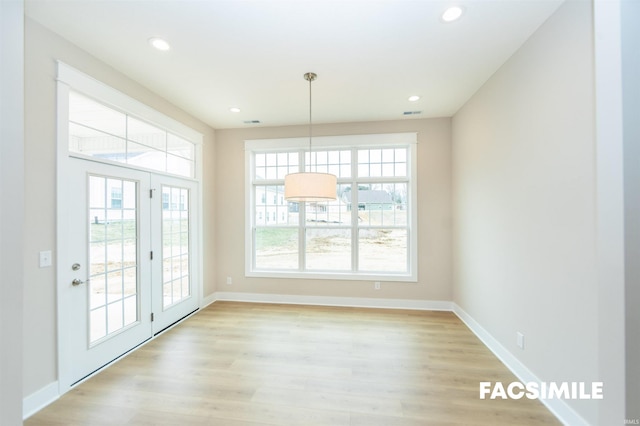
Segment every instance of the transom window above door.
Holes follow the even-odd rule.
[[[96,159],[124,163],[136,168],[147,169],[190,178],[195,178],[195,144],[188,140],[156,125],[144,121],[105,105],[78,92],[69,91],[69,153],[78,154]]]

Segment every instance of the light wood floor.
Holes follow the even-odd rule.
[[[414,426],[421,425],[519,425],[560,424],[538,400],[479,400],[479,381],[510,383],[516,379],[453,313],[217,302],[157,338],[64,395],[60,399],[27,420],[24,425],[213,425],[230,426],[247,425]]]

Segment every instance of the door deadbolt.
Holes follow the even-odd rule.
[[[78,263],[74,263],[71,268],[74,271],[78,271],[81,267],[82,266]]]

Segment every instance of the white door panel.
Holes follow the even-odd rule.
[[[151,235],[149,192],[150,186],[150,174],[144,172],[82,160],[69,159],[66,174],[66,213],[60,220],[59,269],[59,313],[61,389],[69,386],[151,337],[151,264],[149,259]]]

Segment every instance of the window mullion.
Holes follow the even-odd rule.
[[[359,253],[358,236],[359,232],[358,225],[358,183],[357,179],[358,175],[358,161],[357,157],[358,153],[358,148],[352,148],[351,157],[352,158],[351,165],[351,225],[352,233],[351,231],[352,241],[352,272],[356,273],[359,269]],[[357,207],[354,209],[354,205]]]
[[[306,229],[305,225],[306,221],[306,204],[303,202],[299,202],[298,205],[299,213],[298,236],[298,260],[299,270],[303,272],[306,271],[306,233]]]
[[[129,134],[128,129],[129,131],[129,115],[124,113],[125,121],[124,137],[125,141],[125,163],[129,165],[129,151],[130,145]]]
[[[164,152],[165,162],[165,171],[169,171],[169,132],[165,130],[164,132],[165,140]]]
[[[306,202],[298,202],[299,210],[299,248],[298,252],[299,256],[299,271],[306,272]],[[306,162],[305,151],[301,150],[299,153],[300,172],[303,172],[307,170],[307,166]]]

